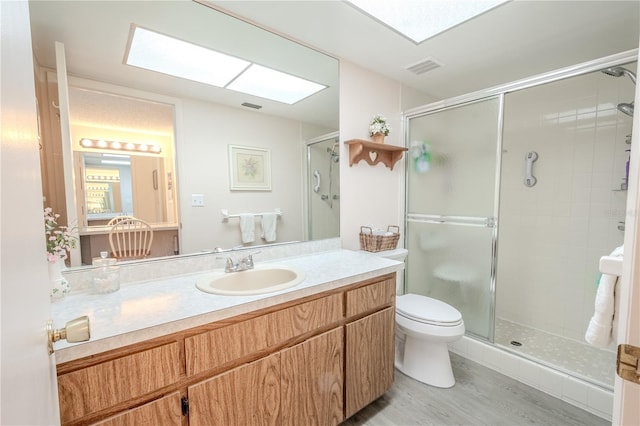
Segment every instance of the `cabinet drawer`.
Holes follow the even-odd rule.
[[[301,335],[338,322],[343,318],[342,294],[337,293],[332,295],[290,307],[270,314],[270,330],[269,337],[271,345],[277,345]]]
[[[190,337],[185,339],[186,370],[189,376],[220,367],[225,364],[279,345],[302,334],[334,323],[342,319],[342,294],[335,294],[307,302],[261,316]]]
[[[378,282],[355,289],[346,292],[346,314],[347,318],[363,313],[369,312],[383,306],[393,304],[395,297],[395,278],[391,278]]]
[[[264,350],[268,347],[267,335],[268,331],[268,316],[262,316],[250,320],[244,321],[207,332],[190,337],[185,339],[186,372],[188,377],[220,366],[253,353]]]
[[[181,398],[179,391],[172,394],[117,415],[95,424],[97,426],[127,426],[150,425],[177,426],[181,426],[182,420]]]
[[[58,376],[58,383],[60,406],[60,412],[62,423],[67,423],[123,402],[133,399],[175,383],[179,379],[180,353],[179,344],[175,342],[67,373]]]

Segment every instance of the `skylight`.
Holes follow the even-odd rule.
[[[236,91],[289,104],[293,104],[327,87],[326,86],[297,77],[199,46],[139,27],[135,26],[131,36],[126,60],[126,64],[170,75]]]
[[[416,43],[421,43],[427,39],[447,30],[510,0],[403,0],[399,1],[379,0],[346,0],[350,3],[367,14],[375,18]]]

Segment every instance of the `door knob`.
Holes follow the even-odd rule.
[[[49,354],[54,353],[53,344],[58,341],[64,339],[71,343],[87,341],[90,339],[90,333],[89,316],[83,316],[67,322],[63,329],[54,329],[53,322],[51,319],[47,323],[48,347]]]

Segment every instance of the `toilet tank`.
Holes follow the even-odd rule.
[[[406,258],[408,254],[408,250],[404,248],[397,248],[393,250],[382,251],[378,252],[367,252],[369,254],[385,258],[402,262],[405,262]],[[399,271],[396,276],[396,294],[400,295],[404,293],[403,289],[404,279],[404,271]]]

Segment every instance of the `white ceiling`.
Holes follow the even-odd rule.
[[[336,68],[336,61],[252,27],[189,0],[168,1],[30,1],[34,55],[39,64],[54,68],[53,40],[65,42],[69,74],[168,94],[185,96],[237,106],[244,101],[263,105],[262,113],[285,116],[337,128],[338,75],[324,72]],[[340,59],[349,61],[397,80],[436,99],[443,99],[495,86],[548,71],[637,48],[640,28],[640,1],[512,1],[417,45],[342,1],[265,1],[208,1],[216,7]],[[274,102],[126,66],[122,64],[129,28],[132,22],[148,28],[244,57],[331,86],[328,90],[290,107]],[[421,75],[415,75],[404,68],[429,57],[441,63],[441,67]]]
[[[439,99],[443,99],[503,84],[534,75],[636,48],[639,41],[640,1],[512,1],[417,45],[343,1],[213,1],[219,6],[336,56],[375,71]],[[433,58],[444,66],[419,76],[409,72],[404,68],[427,58]],[[401,7],[403,0],[393,0]]]

